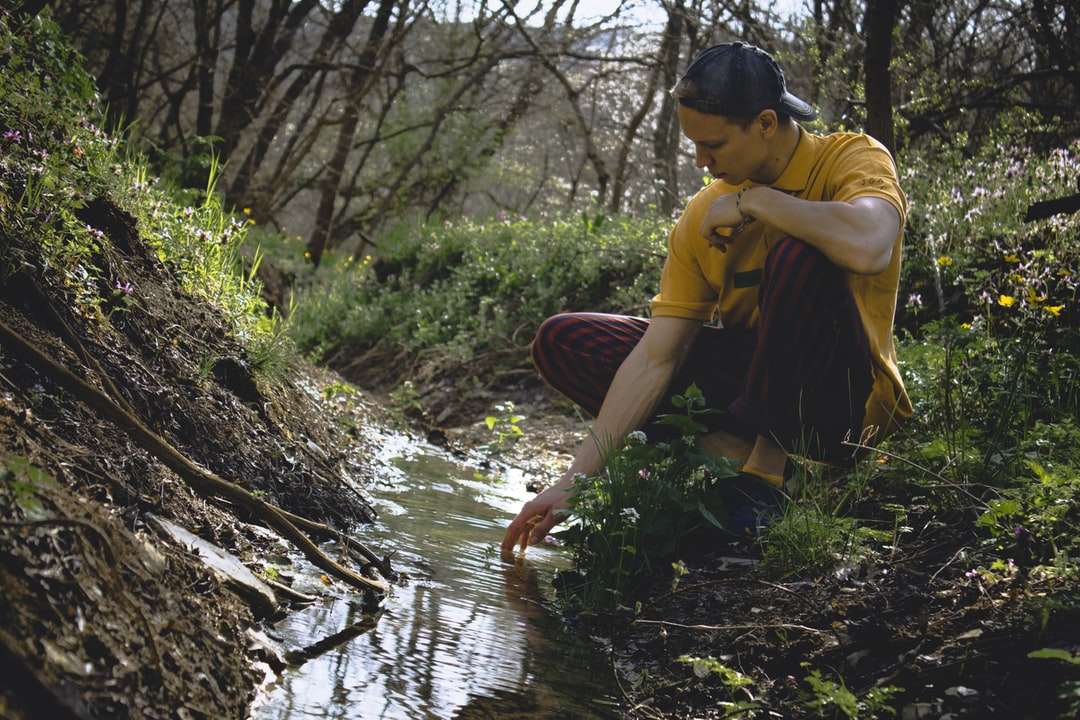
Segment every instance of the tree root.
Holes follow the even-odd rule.
[[[278,532],[296,547],[315,565],[329,574],[357,588],[388,593],[390,587],[385,580],[368,578],[340,564],[323,553],[308,536],[301,532],[282,510],[256,497],[246,490],[195,464],[105,394],[85,382],[47,356],[43,352],[0,320],[0,342],[41,370],[60,386],[113,422],[127,434],[130,439],[176,473],[194,490],[205,497],[219,496],[243,508]]]
[[[49,318],[58,331],[61,337],[76,354],[86,367],[96,372],[100,379],[108,395],[124,410],[135,417],[136,412],[119,391],[104,368],[93,356],[89,354],[81,341],[69,325],[59,313],[47,295],[30,274],[23,272],[16,277],[21,278],[26,287],[35,298],[47,311]]]

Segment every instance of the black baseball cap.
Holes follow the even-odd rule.
[[[783,70],[767,52],[755,46],[738,41],[711,46],[700,52],[689,66],[676,87],[675,93],[681,104],[703,113],[739,117],[753,117],[765,109],[781,111],[798,120],[812,120],[817,117],[817,112],[811,105],[787,91]]]

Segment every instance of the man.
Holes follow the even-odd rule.
[[[722,482],[754,509],[778,505],[789,451],[828,461],[850,461],[853,448],[844,441],[888,433],[912,411],[897,368],[892,329],[898,286],[906,203],[891,155],[880,143],[861,133],[814,136],[796,122],[815,118],[814,109],[787,91],[783,71],[765,51],[738,42],[711,47],[699,54],[673,90],[682,133],[694,143],[697,167],[707,168],[714,180],[693,198],[672,231],[659,292],[651,303],[651,320],[581,312],[556,316],[542,324],[532,346],[533,361],[547,382],[597,416],[593,429],[559,482],[526,504],[505,533],[502,550],[537,542],[566,515],[575,475],[596,473],[603,460],[597,438],[618,448],[625,436],[665,410],[664,399],[696,382],[709,405],[722,411],[702,441],[707,450],[732,458],[742,468],[739,477]],[[728,519],[734,530],[753,530],[754,521],[736,507]],[[702,327],[717,313],[720,327]]]

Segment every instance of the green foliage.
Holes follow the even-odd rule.
[[[966,155],[963,137],[907,156],[899,163],[903,186],[912,201],[908,219],[901,296],[901,325],[917,327],[947,312],[976,331],[987,331],[996,336],[1045,337],[1049,343],[1067,342],[1066,347],[1077,350],[1075,333],[1068,328],[1076,324],[1077,273],[1080,268],[1080,214],[1063,215],[1031,223],[1022,222],[1028,205],[1074,193],[1080,169],[1080,142],[1044,154],[1016,144],[1008,126],[999,129],[973,158]]]
[[[786,504],[783,514],[764,530],[760,541],[762,550],[761,570],[766,574],[779,577],[785,577],[828,567],[843,559],[852,557],[860,550],[861,540],[855,520],[809,500]]]
[[[1037,576],[1045,574],[1052,576],[1069,567],[1074,575],[1080,568],[1076,562],[1080,555],[1080,473],[1073,466],[1061,466],[1051,469],[1035,461],[1028,461],[1030,475],[1020,478],[1017,484],[1003,490],[1001,496],[990,501],[975,523],[984,530],[997,542],[999,547],[1012,553],[1018,559],[1034,564],[1033,573]]]
[[[1035,659],[1049,659],[1060,660],[1075,665],[1080,666],[1080,656],[1073,654],[1066,650],[1055,648],[1043,648],[1035,651],[1029,652],[1027,657]]]
[[[0,460],[0,482],[8,486],[14,498],[15,504],[27,519],[32,521],[43,519],[46,515],[37,491],[54,483],[52,477],[45,471],[31,463],[29,459],[21,456],[9,456]]]
[[[674,401],[686,413],[661,417],[660,422],[679,431],[679,436],[670,442],[650,443],[640,430],[629,435],[621,448],[608,448],[602,470],[592,477],[577,476],[571,508],[578,521],[560,535],[571,549],[580,583],[566,586],[572,598],[586,608],[613,608],[651,574],[667,566],[687,538],[701,529],[720,525],[715,518],[724,514],[718,498],[711,491],[717,484],[737,473],[728,461],[717,461],[699,447],[698,436],[705,428],[697,420],[706,411],[700,390],[693,385]],[[678,575],[679,564],[671,564]]]
[[[464,361],[487,351],[523,345],[544,319],[563,310],[643,311],[657,285],[664,249],[665,223],[658,219],[608,218],[602,221],[594,217],[585,222],[579,219],[521,220],[479,223],[468,220],[397,229],[386,238],[379,249],[379,261],[332,258],[301,296],[292,333],[301,347],[319,356],[340,345],[364,348],[379,344],[423,354],[426,358],[449,357]]]
[[[172,188],[153,177],[146,159],[121,138],[108,135],[101,128],[103,116],[93,80],[82,68],[82,61],[49,17],[40,15],[14,30],[8,18],[0,17],[0,183],[0,242],[9,243],[5,238],[20,238],[0,262],[0,275],[9,273],[23,262],[44,272],[68,292],[76,309],[92,322],[103,322],[148,300],[149,294],[102,260],[105,233],[80,221],[76,214],[95,198],[104,197],[135,216],[140,236],[157,258],[171,266],[185,291],[208,300],[222,313],[252,355],[255,368],[273,373],[288,362],[282,318],[267,317],[254,274],[260,255],[250,265],[238,252],[251,221],[227,212],[214,188],[220,168],[211,160],[207,189],[200,193]]]
[[[720,662],[711,656],[701,657],[682,655],[675,661],[691,666],[695,676],[701,680],[715,675],[729,691],[733,692],[742,687],[754,684],[752,678]]]
[[[389,393],[388,399],[396,420],[400,424],[405,424],[408,415],[414,415],[423,416],[425,411],[420,400],[420,396],[413,382],[405,379],[399,386]]]
[[[486,416],[484,421],[487,428],[495,437],[489,445],[489,451],[496,453],[500,452],[506,447],[515,443],[523,437],[525,433],[520,424],[526,417],[515,413],[515,404],[509,400],[495,404],[495,414]]]
[[[810,690],[805,693],[805,705],[820,717],[845,717],[851,720],[878,718],[884,715],[895,716],[895,710],[888,705],[893,697],[904,690],[894,686],[884,686],[872,688],[860,697],[847,688],[839,676],[835,680],[824,676],[820,670],[813,668],[804,679]]]

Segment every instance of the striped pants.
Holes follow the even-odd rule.
[[[708,407],[721,411],[701,419],[712,430],[720,429],[752,441],[759,435],[772,438],[790,452],[836,463],[852,458],[852,450],[841,443],[847,438],[858,440],[872,383],[871,357],[865,332],[844,272],[813,247],[790,237],[778,241],[769,251],[759,287],[759,324],[752,329],[703,328],[653,416],[678,411],[670,403],[671,395],[681,393],[693,382],[702,390]],[[595,417],[620,365],[644,334],[650,322],[642,318],[596,313],[565,313],[548,318],[540,327],[530,349],[539,374],[556,389]],[[649,421],[645,429],[651,439],[664,439],[667,428]]]

